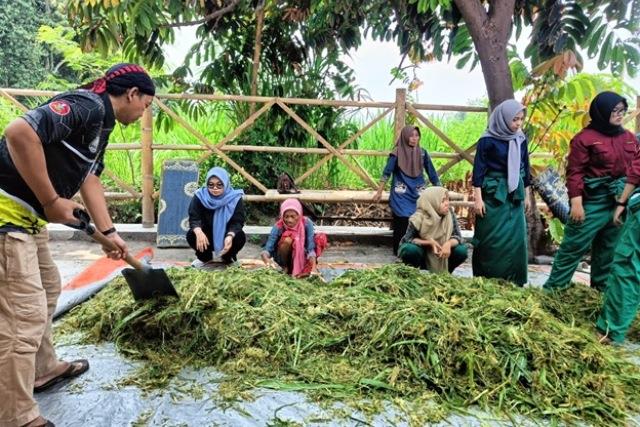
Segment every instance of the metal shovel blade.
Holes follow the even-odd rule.
[[[150,299],[158,297],[168,296],[179,297],[177,292],[164,270],[160,269],[153,269],[149,268],[141,269],[125,268],[121,271],[125,278],[136,301]]]

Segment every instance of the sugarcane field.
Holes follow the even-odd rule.
[[[187,0],[0,0],[0,427],[111,426],[640,426],[640,59],[640,0],[398,0]]]

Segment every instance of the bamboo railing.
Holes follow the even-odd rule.
[[[377,183],[357,161],[350,161],[348,157],[357,156],[388,156],[388,150],[363,150],[347,148],[355,141],[378,122],[393,113],[394,121],[395,140],[404,126],[407,113],[413,115],[443,141],[453,151],[449,152],[429,152],[433,159],[449,159],[438,171],[440,175],[462,161],[472,164],[475,145],[465,148],[458,145],[424,115],[421,111],[449,111],[488,114],[487,108],[480,107],[411,103],[406,101],[406,89],[397,89],[395,102],[356,101],[344,100],[310,99],[231,95],[169,94],[158,94],[154,100],[155,105],[163,111],[198,140],[198,145],[165,144],[153,144],[153,117],[151,108],[146,110],[140,122],[142,132],[140,144],[108,144],[107,150],[141,150],[142,193],[125,183],[107,168],[104,172],[125,191],[120,193],[106,193],[107,199],[142,199],[142,226],[151,227],[154,223],[154,201],[153,174],[154,150],[199,150],[205,153],[199,158],[200,162],[212,155],[216,155],[262,192],[258,195],[247,195],[246,200],[255,202],[278,201],[285,197],[268,188],[249,172],[230,158],[228,152],[255,152],[314,155],[322,156],[314,165],[294,180],[298,185],[335,157],[365,183],[371,189],[367,191],[304,191],[298,196],[301,200],[317,202],[360,201],[371,201]],[[216,102],[245,102],[253,106],[249,117],[219,141],[212,141],[192,126],[166,104],[165,100],[192,100]],[[281,108],[319,143],[323,148],[285,147],[237,145],[229,144],[271,108]],[[383,109],[380,113],[349,138],[337,144],[329,142],[291,109],[290,105],[303,105]],[[0,89],[0,96],[24,112],[27,108],[15,97],[51,97],[59,92],[25,89]],[[640,110],[631,115],[636,121],[636,129],[640,129]],[[532,153],[533,157],[550,158],[550,153]],[[256,111],[256,104],[263,104]]]

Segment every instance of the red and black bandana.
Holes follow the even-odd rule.
[[[83,86],[84,89],[87,89],[97,94],[102,94],[105,92],[120,94],[132,87],[136,87],[143,93],[151,96],[155,96],[155,86],[152,80],[144,68],[136,64],[121,63],[111,67],[104,76]]]

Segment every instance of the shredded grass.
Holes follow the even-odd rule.
[[[146,362],[144,368],[134,376],[136,384],[144,389],[162,387],[185,366],[212,366],[226,374],[222,388],[230,397],[257,387],[306,392],[320,402],[341,402],[379,412],[383,402],[392,402],[417,422],[442,418],[451,410],[463,411],[472,405],[510,417],[516,415],[569,423],[586,422],[602,425],[623,425],[640,407],[640,368],[628,361],[622,349],[600,345],[595,339],[592,324],[601,301],[597,292],[578,285],[558,297],[547,295],[536,289],[521,289],[501,281],[424,274],[399,264],[376,269],[349,272],[328,284],[315,280],[295,280],[271,270],[208,272],[172,269],[167,272],[181,295],[180,300],[134,302],[123,279],[117,279],[95,298],[70,312],[59,331],[83,331],[88,342],[114,341],[123,354]]]

